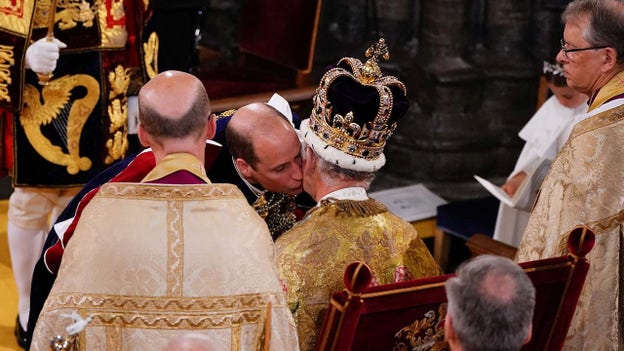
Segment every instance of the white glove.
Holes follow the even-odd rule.
[[[53,72],[56,67],[56,64],[59,57],[59,50],[68,46],[54,37],[53,41],[48,41],[47,38],[42,38],[30,45],[27,49],[25,57],[25,63],[27,68],[39,73],[48,73]]]

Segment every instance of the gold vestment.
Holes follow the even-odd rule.
[[[542,185],[520,245],[516,259],[520,262],[558,256],[566,254],[567,233],[577,224],[586,224],[596,233],[596,246],[588,255],[590,267],[563,350],[624,350],[622,335],[622,254],[622,225],[624,215],[624,105],[610,102],[613,106],[578,123],[574,128],[568,140],[554,160],[551,168]],[[589,110],[591,112],[610,99],[624,92],[623,71],[600,90]]]
[[[76,310],[83,318],[92,317],[92,322],[77,336],[83,350],[162,350],[172,336],[190,332],[205,334],[230,350],[259,350],[263,341],[267,316],[271,316],[271,350],[298,350],[296,330],[279,281],[272,240],[265,224],[249,205],[238,188],[229,184],[172,185],[158,184],[110,183],[104,185],[85,208],[72,239],[67,245],[58,276],[43,309],[35,330],[32,350],[49,350],[49,339],[58,334],[67,334],[64,328],[72,322],[59,316]],[[271,314],[267,314],[270,302]]]
[[[412,225],[391,213],[380,202],[370,199],[365,201],[343,200],[333,201],[323,200],[319,206],[311,210],[303,220],[277,239],[276,244],[278,263],[281,277],[287,290],[287,300],[296,321],[301,350],[313,350],[321,327],[331,294],[344,289],[343,276],[346,265],[357,260],[366,262],[371,268],[375,276],[374,281],[379,284],[437,275],[440,271],[432,256]]]

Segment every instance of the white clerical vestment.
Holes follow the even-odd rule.
[[[569,108],[560,104],[555,96],[551,96],[539,109],[519,133],[519,137],[524,140],[525,144],[520,154],[515,166],[508,179],[523,171],[529,175],[536,171],[540,167],[548,167],[567,139],[574,124],[583,119],[587,106],[584,102],[574,108]],[[498,212],[494,235],[494,239],[498,240],[515,247],[519,244],[527,224],[529,216],[529,208],[514,208],[501,203]],[[532,188],[537,190],[541,184],[533,184]],[[543,180],[544,173],[540,178],[537,182]],[[529,201],[529,207],[533,201]]]
[[[58,276],[41,314],[34,334],[32,350],[49,350],[49,338],[57,334],[66,335],[65,327],[72,323],[60,315],[77,312],[84,318],[92,318],[91,323],[77,337],[82,350],[161,350],[173,336],[191,332],[205,334],[229,350],[261,350],[270,333],[270,350],[299,350],[294,321],[287,307],[274,258],[274,246],[266,225],[249,205],[237,187],[228,184],[177,185],[122,183],[106,183],[85,208],[72,240],[67,245]]]

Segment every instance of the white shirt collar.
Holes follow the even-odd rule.
[[[369,199],[365,188],[361,187],[349,187],[341,189],[329,193],[324,196],[320,199],[318,203],[325,199],[330,198],[338,200],[347,200],[364,201]]]

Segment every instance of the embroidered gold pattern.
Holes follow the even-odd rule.
[[[156,33],[154,31],[149,37],[147,42],[143,44],[144,52],[144,62],[146,69],[147,74],[150,79],[157,75],[158,71],[158,59],[157,61],[159,46],[159,39]]]
[[[51,2],[50,0],[41,0],[36,2],[36,6],[34,14],[33,23],[33,28],[37,29],[40,28],[47,28],[48,24],[48,14],[50,10]]]
[[[57,0],[57,7],[58,9],[55,17],[55,21],[58,22],[58,26],[60,30],[66,30],[74,28],[80,23],[84,27],[89,28],[93,26],[95,17],[96,16],[95,12],[99,2],[97,0],[92,7],[87,1],[81,0]]]
[[[429,351],[436,351],[449,350],[448,345],[444,338],[444,322],[447,310],[447,303],[443,303],[438,307],[437,316],[435,311],[431,310],[425,313],[425,319],[417,320],[411,324],[402,328],[395,334],[395,338],[400,340],[395,340],[395,345],[392,351],[405,351],[410,350]]]
[[[76,75],[67,75],[51,81],[49,85],[44,86],[40,94],[36,87],[27,84],[24,89],[24,107],[19,120],[30,143],[41,156],[52,163],[63,166],[67,166],[67,172],[73,175],[91,168],[92,162],[89,158],[80,156],[80,139],[83,127],[89,117],[99,98],[100,92],[99,84],[92,76],[81,74]],[[52,124],[64,138],[68,153],[64,152],[60,146],[52,144],[50,140],[42,134],[40,126]],[[70,104],[71,90],[78,86],[86,88],[87,93],[83,98],[77,99]],[[43,104],[40,102],[43,97]],[[69,106],[69,113],[66,112]]]
[[[183,203],[179,201],[170,201],[168,204],[167,218],[168,226],[168,260],[167,291],[170,296],[182,296],[183,292],[184,270],[184,248],[183,215]]]
[[[98,196],[109,197],[127,197],[129,196],[140,199],[161,199],[180,200],[199,197],[208,198],[238,198],[243,196],[239,189],[235,185],[229,184],[222,184],[200,185],[181,187],[173,187],[164,185],[152,184],[147,185],[143,184],[115,182],[117,183],[108,183],[102,186],[98,193]]]
[[[109,72],[108,78],[110,86],[109,95],[108,116],[110,121],[109,132],[113,135],[106,141],[106,146],[108,154],[105,159],[105,164],[110,164],[124,157],[128,148],[127,131],[127,92],[130,82],[130,68],[125,68],[121,65],[117,65],[113,71]]]
[[[296,219],[295,208],[296,210],[295,196],[272,192],[264,191],[252,205],[254,209],[266,222],[272,237],[274,241],[283,233],[291,228],[296,223]]]
[[[204,297],[182,297],[178,296],[170,297],[128,296],[92,294],[81,294],[65,293],[52,296],[46,311],[69,308],[82,310],[85,314],[94,317],[89,326],[122,326],[126,328],[187,329],[224,328],[261,321],[266,312],[266,305],[270,302],[274,308],[285,308],[286,304],[283,296],[275,293],[261,293],[232,296]],[[155,311],[167,311],[166,315],[152,313]]]
[[[114,24],[110,26],[108,23],[109,15],[112,20],[119,21],[126,15],[123,8],[123,3],[117,4],[114,0],[109,13],[107,5],[104,1],[100,2],[98,1],[97,5],[98,17],[101,34],[101,46],[107,48],[122,48],[126,45],[128,33],[124,24]]]
[[[35,1],[24,1],[0,0],[0,28],[16,33],[22,36],[28,35],[30,27],[30,23],[33,12],[33,8],[35,5]]]
[[[10,69],[14,64],[14,46],[4,45],[0,45],[0,100],[4,100],[10,103],[11,99],[9,93],[9,87],[12,83],[11,73]]]
[[[113,18],[115,21],[119,21],[121,19],[125,16],[125,14],[123,6],[123,0],[113,0],[111,6],[111,8],[110,13]]]

